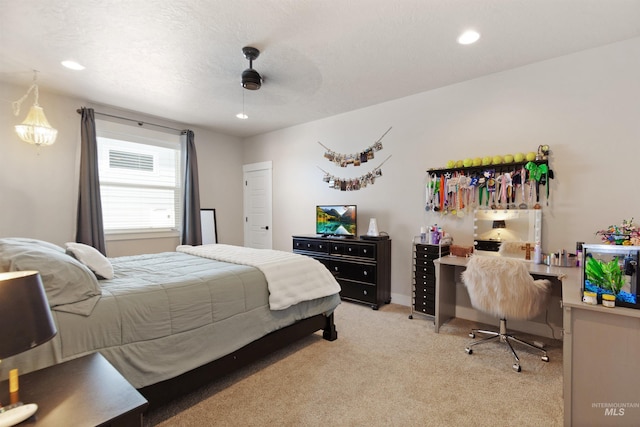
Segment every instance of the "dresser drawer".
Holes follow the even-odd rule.
[[[435,266],[433,265],[416,265],[415,267],[415,271],[416,275],[430,275],[435,277]]]
[[[435,305],[435,294],[432,294],[420,295],[416,293],[414,296],[414,303],[420,305]]]
[[[433,260],[431,259],[422,259],[416,258],[415,263],[416,266],[423,266],[430,267],[434,269],[435,269],[435,265]]]
[[[440,247],[436,245],[423,245],[419,244],[417,245],[416,246],[416,253],[421,255],[419,256],[428,256],[432,258],[438,258],[440,253]]]
[[[419,296],[424,296],[429,295],[433,296],[434,299],[435,297],[435,286],[433,285],[428,285],[430,286],[420,284],[416,284],[415,287],[415,293],[416,297]]]
[[[372,285],[351,282],[349,281],[339,281],[341,288],[340,294],[342,298],[352,299],[365,302],[374,304],[377,302],[376,287]]]
[[[442,256],[449,255],[449,246],[426,245],[422,245],[418,244],[416,247],[416,258],[425,258],[436,259]]]
[[[432,262],[440,256],[436,254],[430,254],[426,252],[416,250],[415,256],[416,260],[416,262],[424,261],[428,261]]]
[[[415,285],[418,286],[425,286],[432,287],[435,289],[436,282],[435,277],[435,275],[429,274],[416,274],[415,279]]]
[[[343,255],[363,258],[373,260],[375,260],[376,256],[375,245],[363,244],[344,242],[330,242],[329,245],[329,253],[332,255]]]
[[[337,279],[345,279],[375,284],[376,282],[376,266],[372,264],[353,263],[346,261],[342,261],[331,259],[322,259],[321,261],[334,276]]]
[[[360,257],[364,258],[373,259],[371,260],[376,259],[376,245],[362,244],[358,246],[358,253]]]
[[[427,273],[419,271],[414,272],[415,276],[416,287],[419,284],[429,284],[434,285],[436,281],[436,278],[435,273]]]
[[[415,311],[425,313],[423,314],[435,315],[435,302],[431,303],[427,303],[426,301],[422,301],[420,302],[415,302],[414,307]]]
[[[294,239],[293,244],[293,249],[299,251],[304,251],[318,253],[328,253],[329,250],[328,243],[324,241],[314,240],[298,239]]]

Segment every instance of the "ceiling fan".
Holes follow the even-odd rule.
[[[257,90],[261,88],[262,81],[262,77],[257,71],[253,69],[252,62],[259,56],[260,52],[258,49],[250,46],[247,46],[242,48],[243,53],[245,58],[249,60],[249,68],[244,70],[242,73],[242,87],[249,90]]]

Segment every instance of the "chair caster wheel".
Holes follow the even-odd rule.
[[[408,317],[409,319],[413,319],[413,315],[409,315]]]
[[[471,338],[475,338],[475,333],[471,332],[469,334],[470,339]]]
[[[519,364],[515,364],[511,367],[517,372],[521,372],[521,366]]]
[[[467,347],[466,349],[465,347],[465,352],[470,355],[474,352],[473,351],[471,348]]]
[[[548,356],[544,355],[546,356],[542,356],[541,359],[541,360],[545,362],[549,362],[549,360],[550,360]]]

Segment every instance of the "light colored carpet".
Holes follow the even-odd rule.
[[[522,372],[517,373],[511,368],[513,359],[506,346],[497,342],[477,346],[471,356],[464,351],[473,322],[455,319],[443,326],[440,334],[434,334],[432,319],[418,315],[410,321],[408,307],[391,304],[375,311],[366,306],[344,302],[337,308],[335,318],[339,340],[327,342],[317,333],[252,365],[211,384],[145,416],[145,426],[457,426],[561,426],[563,419],[562,383],[562,342],[535,338],[546,343],[550,359],[548,363],[519,346],[515,347],[521,360]],[[534,339],[523,334],[521,338]]]

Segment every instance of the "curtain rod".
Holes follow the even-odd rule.
[[[146,122],[140,120],[136,120],[125,117],[110,114],[99,112],[94,110],[94,114],[115,118],[133,122],[137,123],[139,126],[148,125],[154,126],[158,127],[172,130],[180,132],[186,132],[186,129],[179,129],[167,126]],[[81,115],[81,109],[77,109],[77,113]]]

